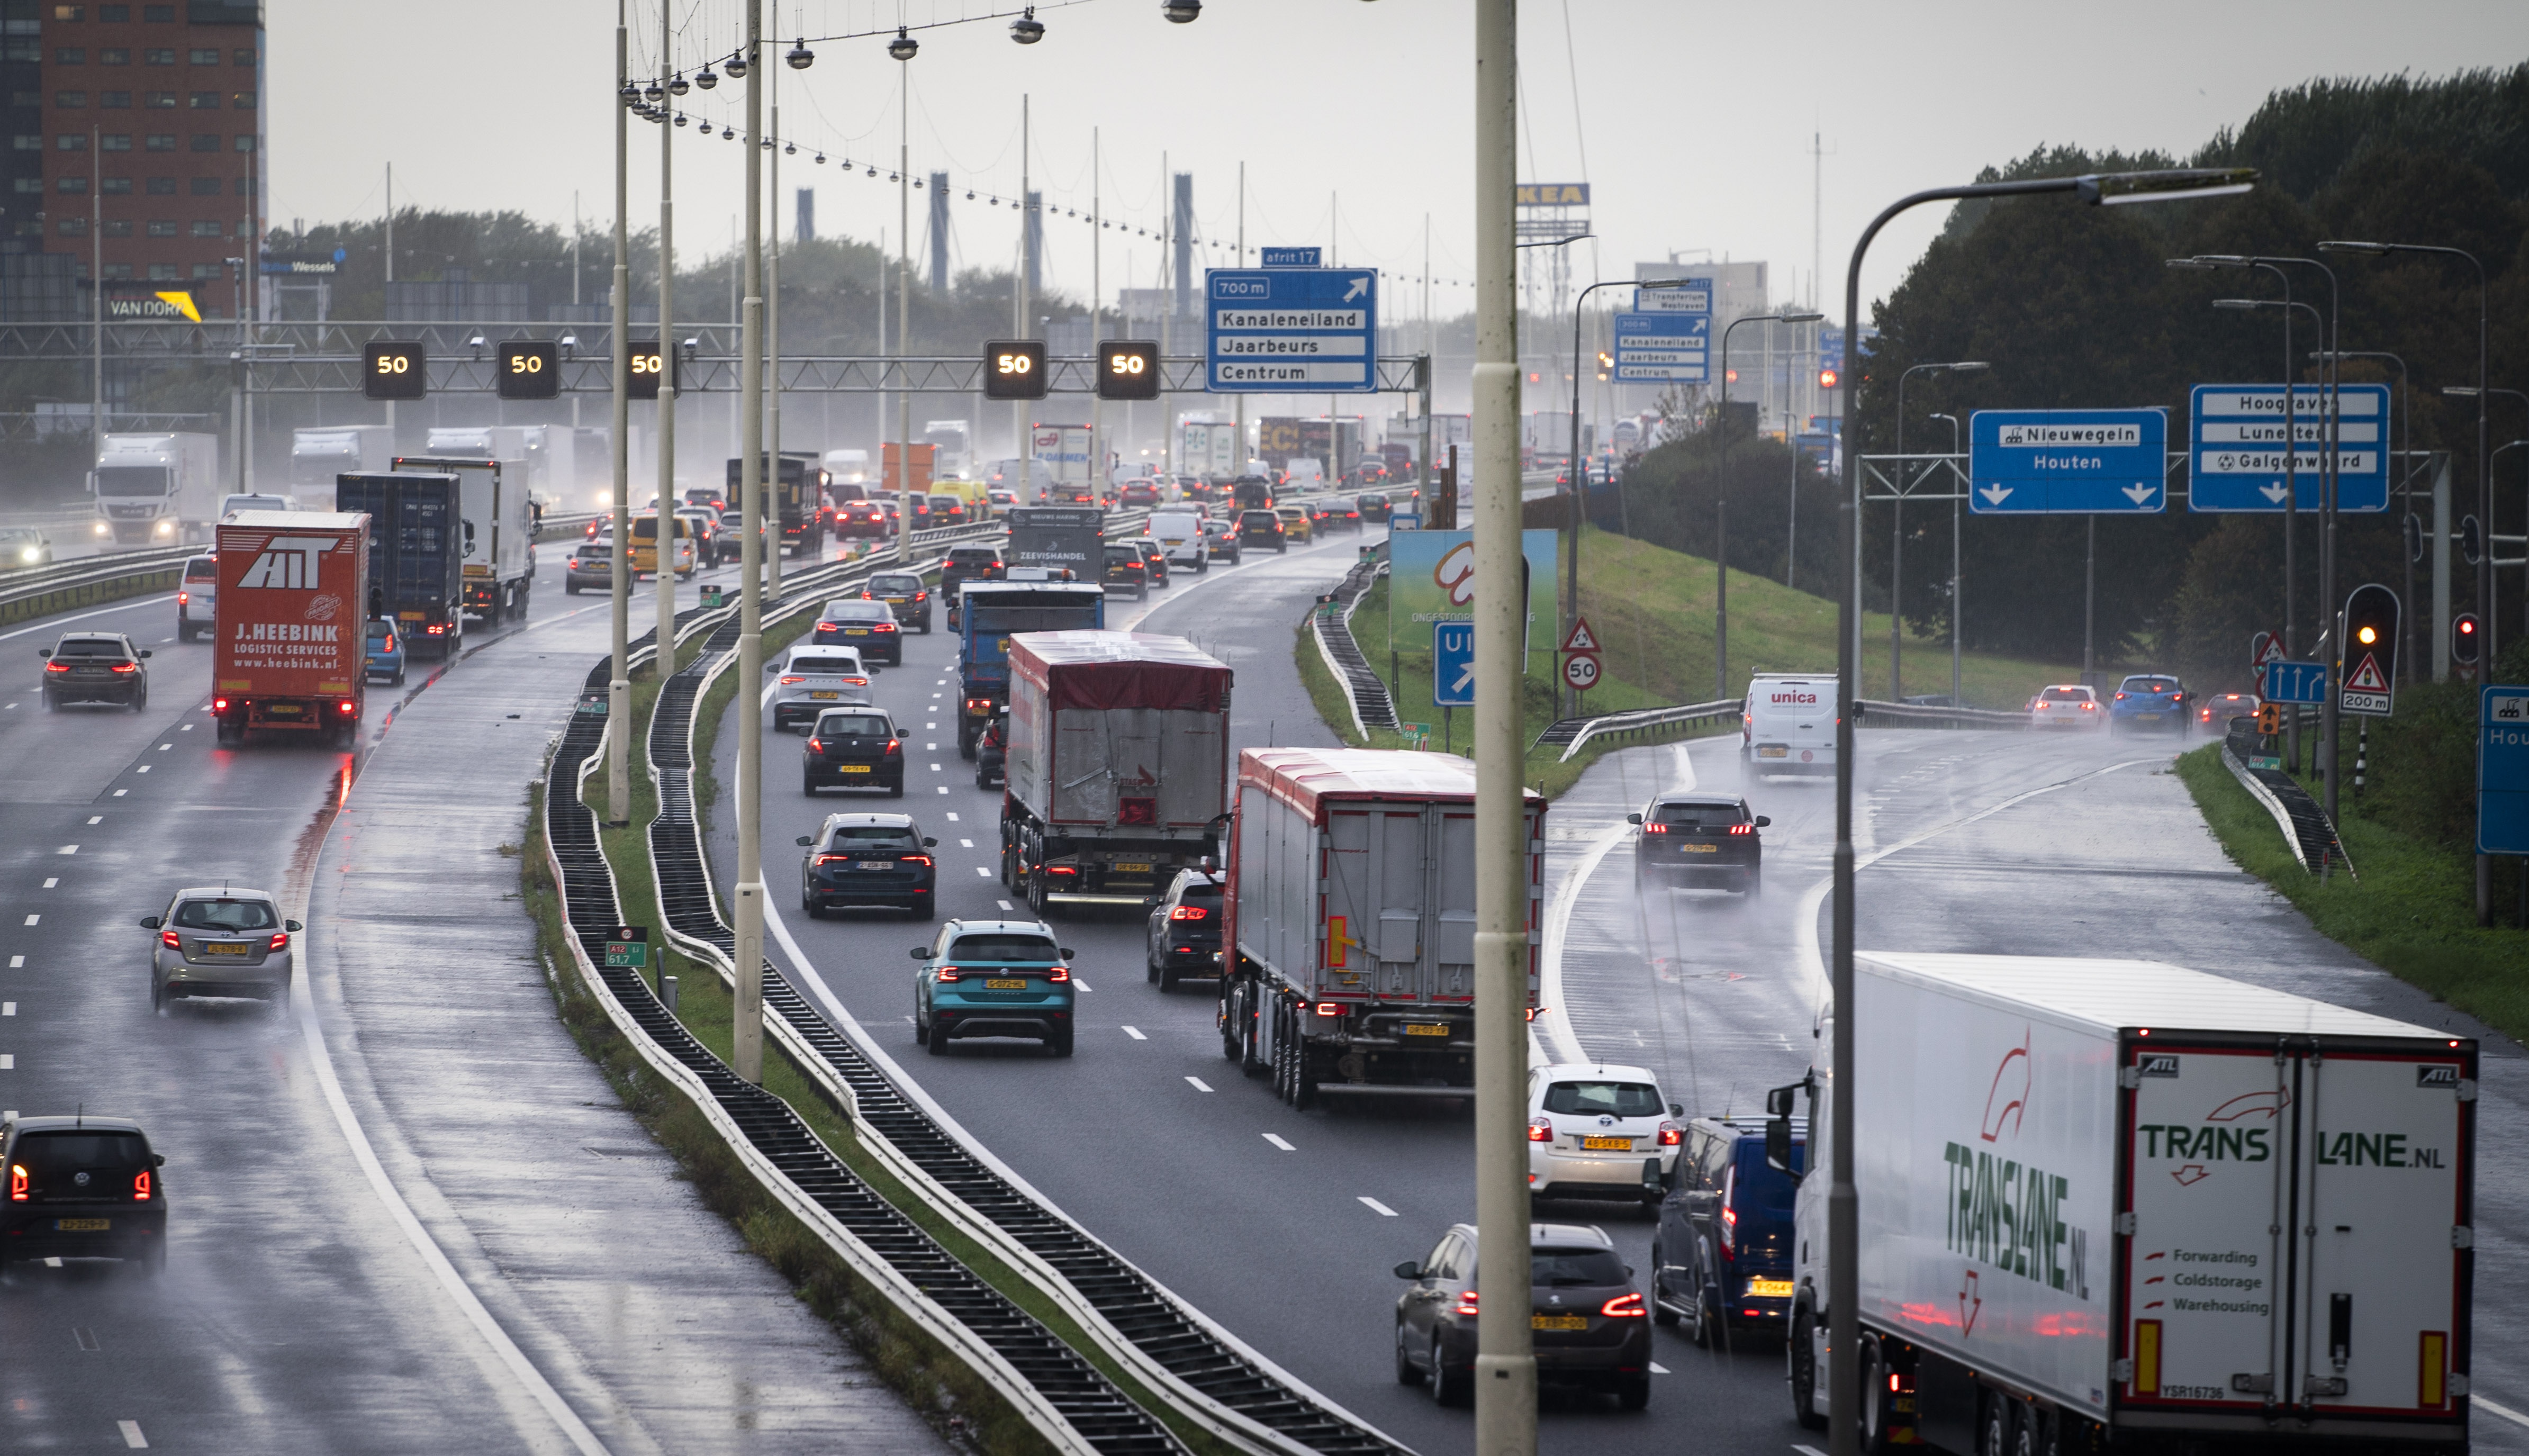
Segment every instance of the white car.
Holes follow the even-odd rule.
[[[218,586],[217,556],[208,554],[189,557],[186,562],[183,581],[178,594],[178,639],[189,643],[199,634],[210,632],[215,628]]]
[[[1577,1198],[1638,1201],[1649,1208],[1659,1207],[1683,1144],[1685,1114],[1682,1105],[1666,1101],[1652,1073],[1638,1067],[1592,1064],[1535,1066],[1529,1071],[1529,1188],[1532,1198]]]
[[[2085,684],[2051,684],[2042,688],[2029,704],[2030,727],[2037,729],[2099,729],[2107,727],[2108,714],[2098,699],[2095,689]]]
[[[812,725],[822,711],[842,705],[870,705],[873,670],[866,666],[856,648],[823,646],[791,648],[782,660],[767,665],[767,671],[776,673],[772,708],[773,727],[778,732],[789,729],[794,725]]]
[[[1208,572],[1210,561],[1210,542],[1203,529],[1203,515],[1200,510],[1168,508],[1154,512],[1146,526],[1147,535],[1157,542],[1171,567],[1182,565],[1200,573]]]

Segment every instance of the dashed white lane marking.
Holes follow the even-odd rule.
[[[135,773],[144,774],[150,772],[151,766],[144,764],[137,767]]]
[[[122,1420],[117,1423],[119,1430],[128,1448],[135,1449],[148,1448],[148,1443],[137,1421]]]
[[[927,751],[937,751],[939,746],[937,742],[927,742],[925,746]]]
[[[0,1070],[14,1070],[14,1053],[0,1053]]]
[[[1187,1075],[1183,1078],[1197,1091],[1207,1093],[1213,1091],[1211,1087],[1198,1077]]]
[[[1825,1456],[1825,1453],[1810,1445],[1795,1443],[1791,1449],[1804,1456]]]
[[[1136,1027],[1128,1025],[1123,1025],[1120,1030],[1136,1041],[1148,1041],[1147,1036]]]
[[[38,925],[40,921],[40,913],[35,913],[27,915],[24,924],[29,927]]]
[[[42,888],[47,890],[58,887],[59,882],[58,877],[51,877],[43,881]]]
[[[102,823],[102,816],[92,816],[87,819],[86,823],[91,826]]]
[[[1263,1138],[1278,1150],[1286,1152],[1296,1152],[1295,1146],[1280,1136],[1272,1133],[1264,1133]]]
[[[960,816],[954,812],[948,812],[943,817],[949,822],[959,822]]]
[[[974,841],[970,838],[961,838],[960,843],[962,847],[970,848],[974,847]]]
[[[80,846],[75,843],[61,846],[56,853],[62,855],[73,855],[77,853]]]
[[[976,872],[979,877],[988,880],[994,878],[992,871],[988,867],[976,866]],[[968,845],[971,847],[971,840]]]
[[[14,1017],[17,1013],[17,1003],[13,1001],[0,1001],[0,1017]]]
[[[194,726],[190,724],[185,724],[180,727],[180,731],[191,731]]]
[[[997,907],[1004,912],[1008,912],[1013,909],[1012,902],[1006,899],[998,899],[996,902]]]
[[[940,785],[938,788],[938,793],[944,795],[948,794],[950,790],[946,785]]]
[[[1666,1368],[1653,1361],[1648,1367],[1653,1375],[1667,1375],[1672,1373]]]
[[[936,692],[931,695],[934,699],[938,699],[943,695]]]
[[[930,765],[931,771],[936,773],[942,771],[942,765],[936,762]]]
[[[128,793],[127,789],[118,788],[113,791],[113,796],[119,797],[124,796]]]
[[[1358,1196],[1358,1201],[1382,1216],[1395,1217],[1400,1215],[1395,1211],[1376,1200],[1368,1196]]]
[[[2529,1416],[2518,1411],[2495,1402],[2481,1395],[2470,1394],[2472,1403],[2477,1408],[2485,1410],[2516,1425],[2529,1428]]]
[[[168,751],[172,749],[172,742],[168,743],[163,743],[159,745],[159,751]]]
[[[11,969],[23,968],[26,957],[22,954],[12,954],[9,964]],[[1003,906],[1006,908],[1006,901]]]
[[[1083,993],[1091,993],[1094,989],[1086,983],[1075,980],[1075,984],[1078,990]]]

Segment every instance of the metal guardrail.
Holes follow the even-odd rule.
[[[1366,740],[1371,727],[1395,731],[1399,721],[1388,686],[1365,658],[1348,626],[1360,601],[1387,569],[1383,544],[1369,549],[1329,595],[1331,599],[1312,612],[1312,631],[1321,657],[1347,701],[1357,736]]]
[[[1893,728],[1975,728],[2024,730],[2030,727],[2027,713],[1872,700],[1864,699],[1857,705],[1856,727]]]
[[[2335,828],[2320,805],[2294,778],[2281,770],[2255,766],[2253,720],[2236,719],[2232,732],[2226,735],[2220,758],[2233,777],[2273,817],[2298,863],[2310,874],[2324,874],[2330,866],[2341,867],[2347,876],[2357,878]],[[2243,741],[2249,745],[2247,753],[2240,752]]]
[[[1592,739],[1612,737],[1633,738],[1655,732],[1691,728],[1713,721],[1738,719],[1742,711],[1742,699],[1728,699],[1704,703],[1626,711],[1590,717],[1559,720],[1545,728],[1533,747],[1561,743],[1565,748],[1557,762],[1568,761]]]
[[[180,579],[185,561],[202,548],[180,545],[54,564],[0,575],[0,623],[27,620],[82,606],[111,601],[170,586]]]

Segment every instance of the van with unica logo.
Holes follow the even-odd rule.
[[[1832,774],[1836,763],[1835,674],[1757,674],[1751,676],[1743,706],[1743,758],[1749,769],[1758,774]]]

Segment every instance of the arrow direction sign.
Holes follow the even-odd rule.
[[[1433,705],[1440,707],[1474,706],[1475,635],[1473,623],[1464,621],[1439,621],[1433,623]]]
[[[1207,390],[1215,393],[1371,393],[1375,391],[1376,281],[1372,271],[1343,268],[1279,267],[1248,270],[1206,271],[1207,344]]]
[[[2195,512],[2281,512],[2289,493],[2300,511],[2320,510],[2328,431],[2328,390],[2322,385],[2295,385],[2292,398],[2290,470],[2287,472],[2284,388],[2278,385],[2198,385],[2190,394],[2188,510]],[[2337,431],[2338,510],[2349,512],[2384,512],[2389,507],[2389,388],[2383,384],[2341,385],[2341,411]]]
[[[2265,665],[2261,697],[2268,703],[2319,706],[2324,703],[2328,680],[2328,670],[2324,663],[2276,660]]]
[[[1977,410],[1970,422],[1970,509],[1977,513],[2159,513],[2165,509],[2167,418],[2160,408],[2091,410]]]
[[[1618,381],[1702,383],[1709,378],[1711,316],[1708,311],[1665,310],[1616,313],[1613,320],[1615,377]]]

